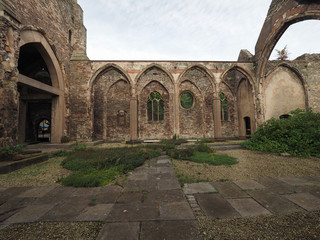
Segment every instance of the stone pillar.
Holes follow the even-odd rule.
[[[60,143],[61,141],[61,137],[63,136],[64,128],[65,130],[64,121],[64,100],[63,95],[59,95],[61,96],[56,96],[52,98],[52,107],[51,114],[52,112],[51,129],[51,143]]]
[[[135,98],[131,98],[130,103],[130,141],[133,142],[137,141],[138,139],[138,103],[136,98],[134,97]]]
[[[221,127],[221,111],[220,98],[218,97],[214,97],[214,133],[215,139],[217,139],[222,138]]]

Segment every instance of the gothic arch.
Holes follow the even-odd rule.
[[[143,83],[141,83],[141,80],[142,76],[146,74],[150,71],[154,69],[156,69],[160,72],[164,72],[163,73],[168,76],[166,77],[170,80],[170,84],[173,86],[171,88],[169,87],[167,82],[163,82],[162,85],[163,85],[167,88],[168,92],[173,93],[175,90],[174,85],[175,87],[174,80],[174,79],[172,75],[169,71],[159,64],[154,63],[147,66],[143,69],[140,72],[136,77],[135,80],[136,87],[135,85],[136,94],[139,95],[139,94],[144,88],[148,83],[149,82]]]
[[[132,88],[133,84],[131,77],[127,73],[127,72],[119,66],[115,64],[108,64],[100,68],[93,74],[88,83],[88,89],[90,89],[91,90],[94,83],[99,77],[100,76],[111,69],[114,69],[121,73],[121,74],[125,76],[126,79]]]
[[[221,81],[221,83],[224,82],[227,75],[230,71],[235,70],[239,72],[245,76],[248,80],[252,86],[254,87],[255,86],[254,81],[255,83],[254,79],[255,79],[253,74],[246,70],[242,67],[237,65],[238,64],[235,64],[231,66],[231,67],[224,71],[220,77]],[[240,81],[235,87],[234,92],[235,93],[237,92],[239,85]],[[255,89],[253,88],[253,94],[255,91]],[[231,87],[228,83],[227,85],[231,88]]]
[[[48,40],[40,31],[36,31],[25,28],[21,31],[19,44],[18,45],[20,49],[24,46],[28,44],[32,44],[35,49],[36,49],[43,59],[45,63],[49,73],[52,85],[50,86],[27,77],[19,74],[18,82],[24,86],[39,89],[43,91],[52,96],[52,100],[50,102],[51,107],[48,108],[48,111],[52,113],[51,118],[51,130],[52,128],[51,141],[53,143],[60,143],[60,142],[65,130],[65,101],[64,97],[65,87],[64,79],[59,61],[52,48]],[[20,139],[23,141],[25,140],[24,130],[22,129],[25,125],[24,120],[25,122],[27,112],[26,111],[27,106],[21,102],[19,112],[19,126],[21,127],[19,130]]]
[[[204,74],[209,78],[211,83],[214,90],[215,92],[216,90],[217,83],[215,77],[213,75],[206,66],[198,64],[194,64],[186,69],[180,74],[178,78],[178,82],[179,84],[183,81],[183,77],[184,77],[186,73],[193,69],[197,69],[198,70]]]
[[[114,64],[109,64],[99,69],[90,80],[89,85],[91,93],[91,113],[93,134],[93,138],[98,139],[108,139],[112,140],[117,139],[129,138],[130,126],[130,101],[132,94],[132,86],[130,80],[121,68]],[[119,121],[119,117],[121,117],[121,121]]]
[[[263,88],[262,92],[264,101],[264,114],[265,120],[285,114],[297,108],[305,109],[308,105],[308,96],[305,85],[303,79],[296,69],[284,64],[280,64],[270,73],[266,76],[266,80],[264,81]]]
[[[52,86],[61,90],[64,91],[64,84],[62,70],[61,72],[60,64],[47,39],[40,32],[31,30],[23,30],[21,33],[21,39],[19,43],[19,48],[20,48],[25,45],[31,43],[35,43],[35,45],[37,49],[45,61],[49,71],[52,82]]]
[[[261,81],[264,77],[266,73],[266,66],[269,58],[276,44],[281,37],[288,28],[291,25],[302,21],[314,19],[316,20],[320,20],[320,3],[315,3],[319,1],[307,1],[289,0],[284,3],[273,0],[270,7],[267,17],[262,29],[258,40],[255,49],[255,56],[254,58],[257,64],[257,78]]]

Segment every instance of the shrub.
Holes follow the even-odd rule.
[[[102,186],[114,180],[119,173],[117,169],[113,168],[114,169],[103,170],[99,170],[93,169],[83,170],[76,172],[73,173],[62,180],[62,184],[66,186],[81,187],[95,187]]]
[[[248,141],[242,143],[243,146],[251,150],[255,150],[265,152],[282,153],[286,152],[296,156],[304,157],[313,156],[320,157],[320,113],[313,113],[311,109],[304,111],[298,109],[290,113],[292,117],[285,119],[270,119],[257,129],[257,130]]]
[[[76,145],[72,146],[73,151],[82,151],[86,150],[87,147],[86,144],[82,143],[77,143]]]
[[[68,136],[64,136],[62,137],[61,138],[61,143],[66,143],[70,142],[70,138]]]
[[[171,157],[175,159],[184,160],[189,159],[194,153],[194,149],[192,148],[188,148],[186,149],[173,149],[168,151],[168,155]]]
[[[58,151],[57,151],[49,155],[50,158],[57,157],[65,157],[71,154],[69,153],[71,152],[69,152],[65,150],[60,150]]]
[[[16,144],[8,142],[5,142],[3,147],[0,148],[0,161],[8,160],[12,159],[13,156],[17,154],[21,154],[23,152],[25,145],[24,143],[20,143]]]
[[[174,139],[165,139],[160,141],[160,144],[169,145],[167,144],[174,145],[181,145],[183,143],[187,143],[187,140],[183,139],[176,139],[172,138]]]
[[[199,152],[203,152],[212,153],[214,152],[214,150],[206,144],[204,143],[200,143],[196,145],[195,150],[195,151]]]
[[[67,169],[75,172],[61,182],[64,185],[79,187],[86,187],[99,186],[107,184],[115,179],[117,175],[124,174],[142,165],[146,159],[152,158],[160,155],[160,151],[154,150],[151,148],[145,148],[138,147],[134,148],[123,148],[101,149],[88,149],[81,151],[75,151],[62,161],[62,166]]]

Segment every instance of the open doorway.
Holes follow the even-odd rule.
[[[245,129],[247,139],[248,138],[252,137],[251,136],[251,122],[250,117],[246,116],[248,117],[244,117]]]
[[[50,142],[51,140],[52,104],[53,94],[45,90],[46,86],[48,88],[52,87],[52,83],[48,68],[43,58],[38,49],[38,45],[35,43],[30,43],[21,47],[18,65],[19,75],[25,80],[18,83],[18,90],[20,95],[19,104],[19,140],[26,142]]]

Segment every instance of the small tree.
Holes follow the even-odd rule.
[[[286,60],[288,59],[288,57],[289,53],[287,49],[287,46],[286,46],[281,50],[277,50],[276,48],[277,54],[277,60],[283,60],[281,61]]]

